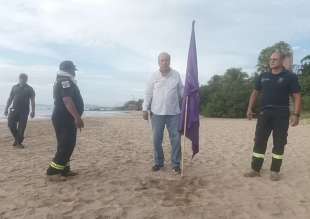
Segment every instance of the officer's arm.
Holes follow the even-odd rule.
[[[78,112],[76,107],[71,97],[67,96],[65,96],[64,98],[63,96],[63,101],[65,106],[69,112],[73,117],[74,118],[76,127],[80,129],[81,131],[81,128],[84,128],[84,124],[79,113]]]
[[[250,97],[248,106],[247,115],[248,118],[251,119],[254,113],[252,112],[254,111],[252,111],[256,103],[257,98],[259,94],[262,89],[262,85],[261,81],[262,75],[263,74],[259,75],[255,82],[254,88]]]
[[[299,93],[293,93],[294,101],[294,114],[298,116],[299,116],[299,115],[301,112],[302,105],[302,101],[301,94]]]
[[[71,97],[67,96],[65,97],[63,97],[63,101],[65,106],[70,113],[73,117],[75,120],[79,120],[80,118],[80,116],[73,101]]]
[[[5,110],[7,111],[11,104],[12,104],[13,98],[11,97],[9,97],[7,101],[6,107]]]
[[[252,113],[252,110],[254,107],[256,103],[257,97],[259,93],[259,91],[255,89],[252,91],[252,93],[249,100],[248,108],[248,112],[251,111]]]
[[[31,104],[31,110],[32,108],[31,115],[32,119],[35,115],[35,96],[33,96],[30,98]]]
[[[5,115],[9,114],[8,113],[8,109],[12,103],[14,98],[14,89],[13,87],[10,93],[10,95],[7,101],[7,103],[5,109]]]

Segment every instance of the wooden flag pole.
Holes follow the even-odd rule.
[[[185,108],[185,114],[184,123],[183,140],[181,154],[182,158],[181,165],[181,175],[183,178],[184,174],[184,160],[185,150],[186,138],[187,122],[188,106],[188,96],[186,97]]]

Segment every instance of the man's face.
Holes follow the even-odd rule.
[[[26,78],[28,77],[20,77],[19,80],[19,84],[24,85],[26,84],[28,79]]]
[[[76,75],[76,71],[71,71],[70,73],[74,78]]]
[[[286,70],[292,71],[293,65],[293,57],[289,56],[288,56],[286,57],[285,57],[283,61],[283,65]]]
[[[166,55],[160,55],[159,58],[159,66],[161,71],[166,71],[170,70],[170,57]]]
[[[282,61],[281,57],[279,53],[273,53],[270,58],[269,64],[271,69],[277,69],[283,67],[283,59]]]

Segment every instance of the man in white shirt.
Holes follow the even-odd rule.
[[[162,52],[158,58],[159,70],[154,73],[147,85],[143,106],[143,118],[148,121],[148,111],[151,111],[151,117],[153,134],[154,154],[154,160],[155,164],[152,168],[153,171],[159,171],[164,165],[164,155],[162,145],[165,125],[167,127],[172,148],[171,160],[173,169],[177,174],[181,172],[180,166],[181,152],[181,136],[178,130],[181,110],[180,109],[183,93],[183,85],[180,76],[178,72],[170,68],[170,54]]]

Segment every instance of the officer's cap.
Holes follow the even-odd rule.
[[[73,72],[77,70],[77,69],[73,62],[69,60],[64,60],[66,61],[62,61],[60,64],[59,69],[60,70],[67,72]]]

